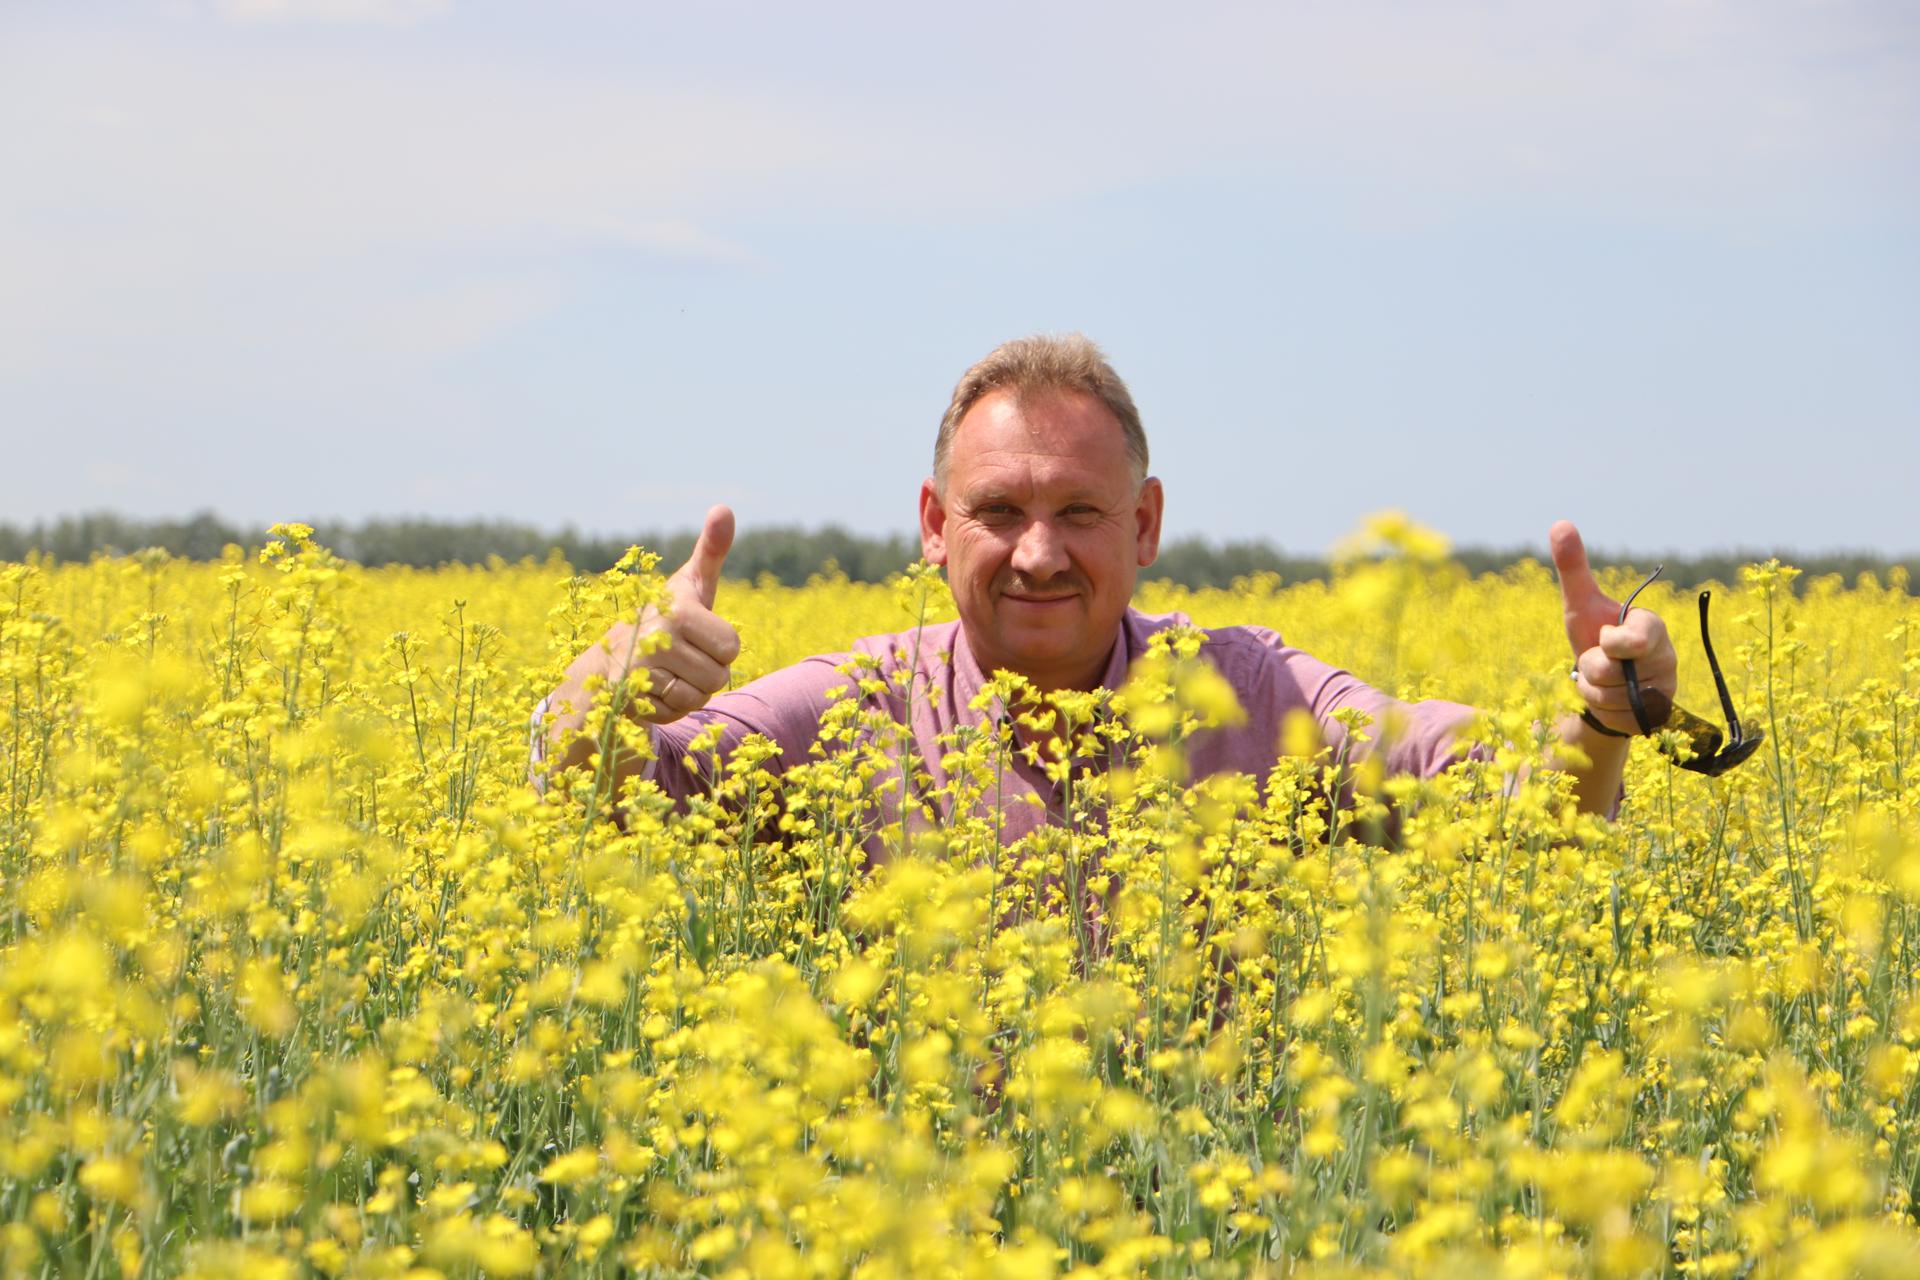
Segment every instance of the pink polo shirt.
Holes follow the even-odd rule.
[[[859,679],[838,669],[857,653],[873,657],[887,692],[865,697],[908,728],[915,753],[932,775],[939,804],[945,736],[959,726],[979,726],[987,714],[970,706],[986,680],[957,621],[857,640],[849,653],[812,657],[715,696],[702,710],[653,730],[657,761],[651,776],[667,794],[684,799],[703,785],[686,760],[687,745],[708,726],[720,725],[722,757],[747,735],[760,734],[778,744],[783,768],[808,760],[832,691],[846,691]],[[1328,744],[1339,750],[1347,734],[1334,713],[1352,707],[1372,717],[1371,741],[1347,752],[1349,760],[1383,749],[1387,771],[1425,776],[1436,774],[1465,754],[1453,743],[1453,731],[1476,714],[1472,707],[1440,700],[1402,703],[1290,645],[1266,627],[1234,626],[1206,630],[1202,653],[1230,684],[1247,716],[1238,726],[1204,730],[1189,742],[1188,761],[1194,776],[1241,772],[1263,783],[1278,757],[1282,727],[1289,713],[1301,708],[1311,714]],[[997,809],[1004,815],[1003,840],[1014,840],[1045,821],[1064,818],[1058,794],[1042,768],[1014,753]],[[1180,613],[1152,615],[1128,609],[1101,684],[1111,690],[1124,686],[1131,663],[1155,632],[1191,621]],[[899,676],[910,667],[913,693],[910,707]],[[536,760],[545,741],[535,714]]]

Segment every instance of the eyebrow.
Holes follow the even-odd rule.
[[[995,487],[969,491],[962,494],[962,501],[969,505],[976,506],[994,502],[1020,503],[1026,500],[1018,497],[1009,489]],[[1108,505],[1107,500],[1096,491],[1089,489],[1078,489],[1062,496],[1061,504],[1088,503],[1100,506]]]

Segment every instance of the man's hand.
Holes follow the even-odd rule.
[[[591,677],[598,676],[609,686],[627,678],[635,682],[634,692],[652,704],[652,711],[633,713],[654,724],[670,723],[704,706],[714,694],[728,687],[731,664],[739,654],[740,642],[736,629],[712,611],[722,568],[734,537],[735,518],[728,506],[715,506],[708,513],[701,533],[687,562],[668,579],[666,607],[646,606],[635,620],[616,623],[599,642],[575,658],[551,705],[560,713],[552,723],[555,741],[564,741],[584,726],[591,696],[586,690]],[[578,738],[561,762],[563,768],[585,758],[592,747]],[[647,638],[663,634],[665,645]]]
[[[1602,592],[1593,576],[1579,531],[1570,521],[1561,520],[1550,531],[1550,548],[1561,585],[1566,633],[1576,659],[1577,689],[1596,719],[1622,734],[1640,733],[1631,707],[1622,660],[1633,660],[1649,721],[1657,728],[1668,719],[1677,687],[1677,654],[1661,618],[1649,610],[1636,608],[1619,624],[1620,603]]]
[[[597,647],[604,658],[603,673],[609,683],[644,672],[644,682],[636,691],[645,694],[655,709],[641,717],[655,724],[670,723],[704,706],[712,696],[728,687],[731,666],[741,647],[736,629],[712,611],[723,566],[735,534],[735,518],[729,507],[717,506],[710,510],[688,561],[668,579],[666,608],[645,607],[636,621],[616,623]],[[668,643],[646,654],[646,637],[664,632]]]

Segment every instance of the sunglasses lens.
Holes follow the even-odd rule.
[[[1718,727],[1682,707],[1672,706],[1668,728],[1679,732],[1686,738],[1692,753],[1689,760],[1681,763],[1688,766],[1694,761],[1703,761],[1715,758],[1724,740],[1724,734]]]
[[[1765,739],[1764,731],[1756,731],[1752,736],[1743,738],[1725,751],[1712,755],[1694,757],[1681,764],[1681,768],[1711,777],[1717,777],[1733,769],[1753,755]]]
[[[1715,758],[1722,771],[1735,767],[1749,758],[1758,750],[1765,737],[1764,731],[1754,729],[1750,737],[1745,737]]]

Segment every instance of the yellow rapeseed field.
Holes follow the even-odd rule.
[[[879,832],[894,856],[872,869],[862,847],[902,768],[848,700],[826,737],[853,744],[775,779],[751,750],[713,764],[713,799],[678,813],[642,788],[614,822],[589,775],[539,796],[527,783],[527,715],[570,657],[660,585],[644,557],[597,576],[552,563],[422,572],[345,565],[290,525],[260,558],[191,565],[150,553],[83,566],[0,565],[0,1272],[86,1276],[1107,1276],[1912,1276],[1920,1273],[1920,919],[1920,609],[1902,584],[1803,582],[1771,563],[1715,590],[1716,638],[1738,706],[1770,736],[1757,757],[1718,781],[1681,771],[1640,743],[1617,823],[1576,815],[1564,776],[1525,769],[1572,692],[1555,583],[1538,565],[1470,580],[1416,530],[1385,522],[1386,555],[1353,561],[1330,585],[1248,581],[1232,592],[1142,591],[1143,608],[1186,610],[1199,624],[1258,623],[1402,696],[1443,695],[1486,708],[1489,754],[1429,783],[1386,778],[1327,755],[1299,724],[1264,796],[1245,778],[1186,779],[1181,740],[1236,708],[1178,642],[1113,699],[1077,697],[1056,708],[1062,773],[1078,735],[1131,735],[1133,767],[1072,779],[1077,821],[1004,848],[986,819]],[[743,633],[739,677],[952,612],[939,579],[919,572],[894,585],[724,586],[717,606]],[[1717,716],[1688,596],[1656,584],[1641,600],[1666,616],[1682,653],[1682,704]],[[975,731],[946,761],[958,789],[987,790],[1012,743]]]

